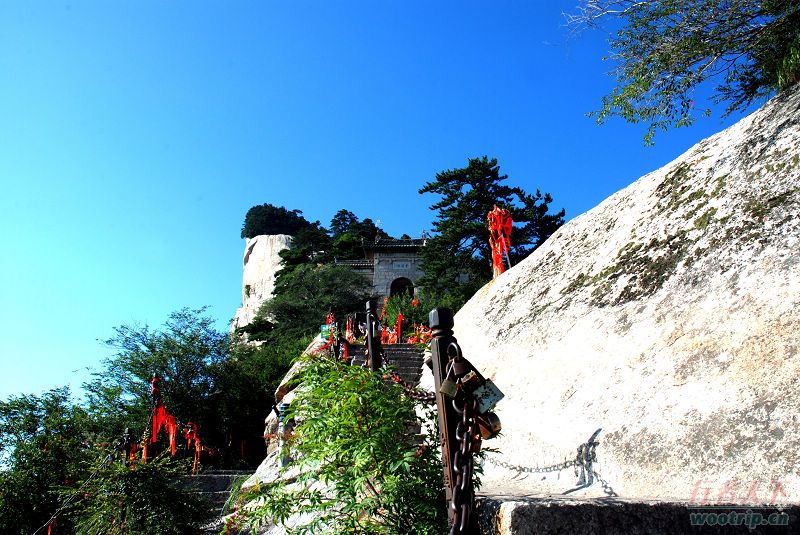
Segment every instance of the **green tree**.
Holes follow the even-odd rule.
[[[115,335],[105,343],[117,353],[103,361],[102,368],[93,374],[94,378],[84,386],[90,411],[107,423],[109,436],[119,436],[125,427],[136,427],[141,431],[148,422],[152,405],[150,382],[155,372],[162,381],[161,395],[168,410],[183,422],[193,421],[206,433],[218,426],[213,409],[215,386],[214,370],[228,357],[230,344],[228,335],[215,329],[214,319],[205,314],[205,309],[182,309],[170,314],[163,327],[153,329],[148,326],[124,325],[115,328]]]
[[[317,220],[315,222],[299,230],[294,236],[290,247],[278,253],[282,260],[282,268],[276,275],[277,280],[297,266],[312,263],[324,263],[333,261],[331,239],[327,230]]]
[[[270,235],[281,234],[294,235],[303,228],[307,227],[309,223],[302,215],[301,210],[288,210],[284,207],[279,207],[266,203],[251,207],[246,214],[241,233],[241,238],[252,238],[258,235]]]
[[[82,480],[78,502],[70,509],[76,535],[186,535],[200,533],[202,526],[213,518],[214,512],[209,503],[191,491],[187,483],[188,462],[176,462],[164,456],[149,460],[148,463],[136,462],[133,470],[128,462],[123,462],[116,451],[108,451],[96,460],[92,467],[92,476]]]
[[[425,274],[420,283],[428,292],[439,298],[440,305],[457,309],[481,286],[490,280],[492,275],[487,215],[496,204],[510,211],[515,224],[511,237],[512,247],[510,253],[512,263],[518,262],[547,239],[563,222],[564,211],[549,214],[550,195],[537,191],[532,196],[519,187],[506,185],[507,175],[501,175],[497,160],[485,157],[469,159],[467,167],[443,171],[437,174],[434,181],[426,183],[418,192],[440,195],[440,199],[430,207],[437,212],[433,227],[436,233],[421,250],[422,268]]]
[[[64,387],[49,391],[40,396],[32,395],[14,396],[0,403],[0,533],[32,533],[45,524],[60,507],[59,490],[74,488],[76,481],[86,474],[84,466],[92,455],[86,441],[93,435],[94,425],[86,411],[74,404],[68,388]],[[59,529],[68,532],[72,528],[69,520],[59,519]]]
[[[378,238],[389,238],[388,234],[381,229],[369,218],[361,220],[350,211],[342,209],[333,217],[330,224],[332,237],[332,255],[336,260],[359,259],[364,258],[364,244],[373,242]]]
[[[694,90],[702,83],[713,79],[717,84],[713,99],[727,105],[726,115],[745,108],[752,102],[793,85],[800,79],[800,0],[747,0],[732,2],[713,0],[658,0],[646,2],[634,0],[586,0],[581,2],[576,13],[567,16],[569,24],[576,28],[595,27],[610,18],[620,25],[610,39],[611,59],[617,64],[613,72],[618,83],[611,93],[602,99],[602,108],[594,114],[600,124],[614,115],[633,123],[644,122],[649,125],[644,141],[651,145],[654,132],[672,127],[688,126],[695,121],[696,115]]]
[[[336,236],[343,234],[353,225],[357,223],[360,219],[352,212],[345,209],[341,209],[332,217],[330,224],[330,230],[333,235]]]
[[[309,264],[302,264],[287,272],[277,279],[273,298],[264,303],[257,316],[261,318],[269,318],[274,324],[279,337],[300,338],[316,331],[328,312],[333,311],[339,318],[354,310],[361,310],[370,295],[371,286],[366,278],[347,267],[328,264],[317,265]]]
[[[244,459],[251,467],[263,461],[265,452],[263,439],[264,419],[275,402],[274,393],[280,382],[295,360],[311,342],[311,336],[297,338],[276,335],[267,335],[265,344],[236,344],[232,348],[230,357],[220,364],[215,374],[215,412],[225,431],[238,438],[246,440],[245,445]],[[222,460],[224,464],[231,465],[238,457],[239,451],[228,452],[231,458]]]

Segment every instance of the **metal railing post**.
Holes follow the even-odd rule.
[[[452,463],[457,445],[455,438],[455,431],[458,421],[458,417],[449,398],[440,392],[440,386],[445,379],[449,360],[448,353],[448,346],[457,340],[453,337],[453,330],[454,323],[452,310],[446,308],[436,308],[429,313],[429,322],[432,332],[431,348],[434,380],[434,391],[436,399],[441,443],[446,501],[449,505],[453,496]],[[448,516],[452,525],[454,512],[448,506]]]

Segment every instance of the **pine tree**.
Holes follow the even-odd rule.
[[[512,263],[518,262],[547,239],[563,223],[564,211],[549,214],[550,195],[539,191],[531,195],[519,187],[506,185],[507,175],[501,175],[497,159],[484,157],[469,159],[467,167],[443,171],[437,174],[434,181],[426,183],[418,192],[438,194],[442,198],[430,207],[438,213],[433,225],[435,234],[421,250],[422,268],[425,274],[420,283],[426,290],[439,298],[441,303],[457,309],[481,286],[491,279],[491,254],[486,216],[496,204],[511,212],[515,225],[511,238],[512,246],[510,253]]]

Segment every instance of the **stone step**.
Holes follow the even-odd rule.
[[[384,355],[388,363],[404,382],[415,385],[418,384],[422,372],[423,360],[423,351],[414,345],[410,344],[392,344],[383,346]],[[365,346],[361,345],[350,345],[350,352],[353,365],[362,366],[366,363]]]
[[[244,474],[199,474],[188,477],[188,484],[202,492],[210,492],[225,491],[229,490],[236,480],[240,478],[250,476],[246,473]]]
[[[471,532],[483,535],[554,535],[559,534],[582,535],[621,535],[750,534],[763,532],[785,534],[796,533],[800,522],[800,506],[796,504],[781,508],[774,506],[764,507],[718,506],[702,508],[686,503],[653,501],[649,502],[628,500],[617,497],[589,498],[573,498],[562,496],[551,496],[538,498],[519,496],[485,496],[477,498]],[[705,525],[692,525],[693,520],[704,519]]]
[[[251,470],[222,469],[221,469],[215,469],[202,472],[202,475],[232,475],[239,476],[252,474]]]
[[[214,470],[182,478],[185,484],[197,494],[207,499],[213,506],[221,512],[222,508],[227,500],[231,489],[237,480],[244,477],[249,477],[253,472],[237,470]]]
[[[399,367],[413,368],[417,368],[421,369],[422,365],[423,364],[421,360],[417,361],[410,359],[387,359],[390,366]],[[357,365],[360,366],[364,364],[365,360],[358,358],[352,359],[353,365]]]
[[[226,490],[225,491],[207,492],[202,492],[198,494],[205,498],[216,508],[220,509],[224,506],[230,494],[230,492]]]

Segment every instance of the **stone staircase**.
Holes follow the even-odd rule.
[[[224,505],[236,480],[243,477],[248,477],[252,475],[252,471],[233,470],[212,470],[187,477],[187,483],[196,493],[209,500],[217,511],[221,513]]]
[[[414,385],[418,384],[421,376],[423,363],[423,350],[412,344],[388,344],[383,346],[384,354],[389,363],[397,374],[407,383]],[[353,365],[366,365],[367,358],[365,345],[350,345],[349,350]]]
[[[687,503],[654,500],[628,499],[620,497],[586,498],[563,496],[494,496],[478,495],[470,533],[480,535],[673,535],[784,534],[797,533],[800,520],[800,507],[796,504],[781,506],[756,506],[744,507],[736,504],[703,508]]]

